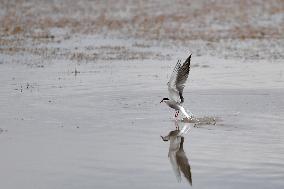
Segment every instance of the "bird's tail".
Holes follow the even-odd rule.
[[[185,118],[191,119],[189,118],[193,117],[193,115],[190,111],[190,115],[187,113],[183,107],[180,107],[181,112],[187,117]]]

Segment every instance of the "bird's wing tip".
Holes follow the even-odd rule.
[[[189,53],[189,58],[188,56],[187,60],[191,60],[190,59],[192,55],[192,53]]]

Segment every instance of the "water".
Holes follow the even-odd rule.
[[[191,188],[185,179],[178,183],[168,158],[169,144],[162,141],[160,137],[175,129],[174,112],[164,105],[159,103],[162,98],[167,96],[166,81],[171,70],[161,62],[126,62],[104,62],[93,64],[81,64],[77,68],[80,73],[74,76],[74,64],[70,62],[56,62],[42,68],[15,64],[1,64],[0,118],[1,122],[0,143],[0,180],[2,188],[69,188]],[[219,64],[206,68],[200,67],[193,69],[189,82],[184,91],[185,107],[199,117],[216,117],[216,125],[197,125],[185,136],[184,149],[191,167],[193,188],[283,188],[284,184],[284,115],[283,87],[273,81],[261,80],[251,80],[251,73],[245,69],[237,87],[227,88],[239,77],[237,71],[227,76]],[[238,70],[253,65],[231,64],[227,64]]]

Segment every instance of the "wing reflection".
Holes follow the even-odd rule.
[[[191,170],[186,153],[185,153],[183,148],[184,138],[183,134],[184,134],[190,129],[189,125],[185,125],[180,131],[178,125],[176,125],[176,130],[171,130],[167,136],[161,136],[162,140],[165,141],[170,141],[168,156],[174,172],[179,182],[181,181],[181,174],[182,172],[184,176],[191,186],[192,184],[192,179]],[[176,124],[178,124],[177,121]]]

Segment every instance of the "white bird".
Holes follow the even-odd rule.
[[[189,56],[183,64],[182,65],[180,60],[179,60],[176,65],[171,76],[169,81],[167,84],[168,86],[169,98],[163,98],[161,102],[160,103],[164,102],[170,107],[176,110],[175,117],[175,118],[178,117],[179,111],[180,111],[185,115],[187,119],[189,119],[194,116],[191,112],[190,115],[187,113],[182,105],[184,101],[183,92],[184,87],[188,77],[190,69],[190,65],[191,53]]]

